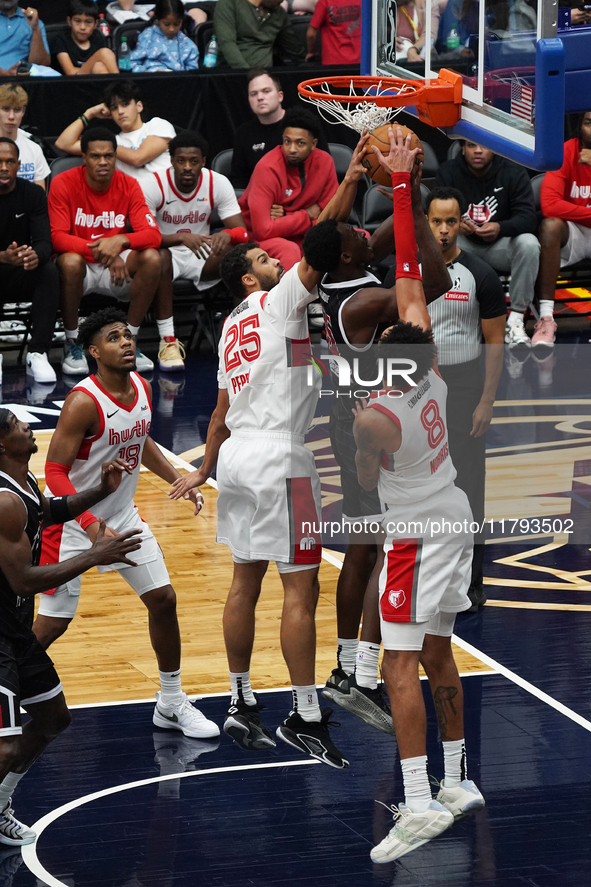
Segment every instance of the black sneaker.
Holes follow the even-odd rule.
[[[263,750],[269,748],[276,747],[276,743],[272,736],[262,722],[259,716],[262,706],[258,705],[258,698],[256,704],[250,706],[241,700],[230,704],[223,726],[223,731],[232,738],[237,745],[246,750]]]
[[[307,722],[295,711],[276,729],[276,735],[287,743],[316,759],[338,769],[344,769],[349,766],[349,762],[343,756],[333,743],[328,732],[329,719],[332,713],[332,709],[325,709],[322,713],[321,722]]]
[[[338,704],[338,697],[344,692],[348,692],[348,687],[347,682],[349,676],[342,668],[338,667],[332,671],[330,676],[321,692],[322,696],[332,702]]]
[[[483,585],[473,586],[469,588],[467,593],[471,603],[471,607],[465,612],[470,613],[477,613],[484,605],[487,601],[487,597]]]
[[[360,718],[372,727],[389,734],[395,734],[390,710],[381,686],[374,689],[362,687],[357,684],[355,675],[350,675],[340,682],[338,689],[331,690],[334,695],[330,696],[336,704]],[[324,689],[321,694],[326,695]]]

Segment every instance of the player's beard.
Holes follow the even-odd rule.
[[[275,276],[267,275],[259,276],[259,281],[261,288],[261,290],[268,291],[275,287],[279,283],[280,277],[279,273]]]

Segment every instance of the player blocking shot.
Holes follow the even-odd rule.
[[[315,680],[315,611],[319,593],[318,568],[321,557],[321,539],[305,529],[318,525],[320,514],[320,485],[312,454],[304,445],[304,436],[313,418],[320,384],[308,385],[307,371],[310,348],[306,307],[317,297],[316,288],[322,274],[337,267],[340,257],[340,236],[335,218],[317,224],[304,238],[304,258],[288,272],[254,242],[233,247],[221,263],[222,278],[239,303],[225,322],[219,347],[218,400],[208,431],[204,460],[200,468],[174,484],[170,496],[178,499],[194,486],[205,482],[216,464],[219,491],[217,541],[229,545],[234,563],[233,579],[224,611],[223,626],[230,673],[231,699],[223,730],[244,749],[262,749],[275,746],[275,740],[261,719],[259,703],[250,683],[250,664],[255,632],[255,609],[270,559],[276,562],[285,592],[281,623],[281,645],[292,683],[293,710],[275,732],[283,741],[339,770],[349,763],[332,741],[328,729],[329,709],[320,712]]]
[[[91,546],[99,530],[101,519],[107,523],[107,535],[136,527],[141,530],[141,546],[135,558],[136,567],[119,564],[113,566],[138,595],[148,612],[149,635],[158,662],[160,685],[152,720],[157,727],[182,731],[185,736],[202,739],[219,735],[219,728],[190,703],[181,687],[181,642],[176,607],[176,598],[160,548],[148,525],[142,520],[133,501],[142,464],[163,480],[171,483],[180,477],[149,435],[152,415],[151,387],[136,371],[136,347],[133,335],[122,312],[107,308],[90,316],[80,327],[79,342],[97,362],[97,372],[82,381],[68,394],[49,447],[46,468],[47,487],[55,494],[68,495],[93,482],[100,472],[100,464],[105,458],[122,457],[131,468],[118,489],[95,509],[89,510],[62,528],[52,528],[43,537],[42,563],[57,563],[79,555]],[[33,630],[45,649],[66,631],[76,612],[81,586],[80,580],[72,578],[42,596]],[[203,497],[197,489],[190,493],[198,511],[203,503]]]
[[[62,498],[47,498],[41,494],[35,478],[28,469],[31,456],[38,450],[29,424],[21,421],[9,410],[2,408],[0,412],[0,844],[17,847],[34,842],[37,834],[14,817],[12,797],[21,779],[51,741],[69,726],[71,720],[59,678],[50,658],[40,645],[31,629],[34,612],[34,595],[56,584],[70,581],[93,566],[121,563],[132,568],[134,553],[140,549],[139,530],[132,529],[120,535],[106,532],[104,522],[100,523],[94,542],[86,551],[64,563],[39,567],[42,529],[51,526],[61,526],[114,493],[130,467],[124,460],[115,459],[101,466],[96,487]],[[30,718],[25,725],[21,725],[21,706]]]
[[[358,479],[364,490],[378,489],[380,499],[389,505],[382,522],[386,532],[383,567],[379,578],[379,613],[384,650],[383,673],[389,697],[403,776],[405,801],[393,809],[395,826],[371,852],[372,861],[383,864],[399,858],[445,831],[455,820],[484,806],[484,799],[475,784],[467,778],[462,685],[453,656],[451,640],[456,614],[471,607],[468,594],[473,546],[471,534],[434,536],[427,528],[437,521],[470,526],[472,518],[466,494],[454,485],[456,472],[448,452],[446,417],[447,387],[436,371],[437,352],[432,337],[419,266],[410,201],[410,175],[417,149],[410,150],[410,139],[390,130],[390,155],[378,158],[393,180],[394,228],[397,262],[396,285],[399,321],[384,332],[377,347],[390,359],[415,361],[411,382],[386,385],[371,398],[367,408],[358,410],[354,425]],[[444,778],[434,800],[427,771],[425,706],[419,679],[419,662],[427,672],[444,752]]]

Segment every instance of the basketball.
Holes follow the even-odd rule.
[[[369,139],[366,145],[364,158],[362,162],[368,176],[376,183],[383,186],[390,187],[392,182],[390,176],[380,164],[372,149],[373,145],[377,146],[383,155],[388,155],[390,151],[390,144],[388,135],[389,123],[379,127],[370,133]],[[416,162],[424,160],[423,149],[421,142],[414,132],[408,128],[394,122],[393,127],[396,135],[397,128],[401,128],[404,139],[409,133],[411,137],[410,148],[420,147],[420,152],[416,158]]]

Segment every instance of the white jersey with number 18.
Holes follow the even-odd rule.
[[[310,293],[300,280],[297,265],[284,274],[277,286],[267,293],[261,291],[249,294],[234,310],[225,322],[219,346],[218,386],[228,390],[230,406],[226,416],[226,424],[230,431],[277,432],[304,436],[314,415],[321,381],[319,373],[311,366],[311,347],[307,323],[306,306],[317,298],[316,288]]]

